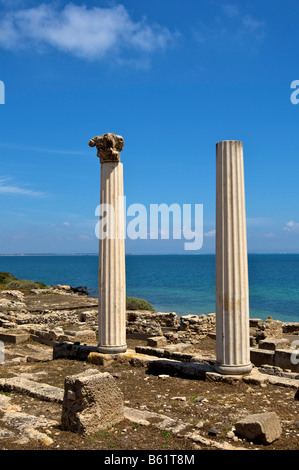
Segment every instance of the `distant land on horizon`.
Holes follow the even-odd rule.
[[[0,257],[4,257],[11,256],[15,257],[42,256],[98,256],[98,253],[7,253],[9,254],[4,253],[0,253]],[[211,256],[211,255],[215,256],[215,252],[213,253],[126,253],[126,256]],[[248,252],[248,255],[294,255],[299,254],[299,251],[282,251],[278,252]]]

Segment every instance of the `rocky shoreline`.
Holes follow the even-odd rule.
[[[32,376],[33,384],[40,384],[44,374],[44,388],[60,386],[57,392],[61,397],[64,379],[73,371],[82,371],[87,364],[99,370],[112,373],[122,388],[125,402],[130,405],[124,421],[117,424],[118,431],[117,448],[161,449],[154,435],[158,428],[154,424],[159,414],[166,426],[161,426],[160,431],[171,435],[167,444],[171,449],[230,448],[253,448],[255,442],[236,434],[237,417],[248,417],[253,395],[259,396],[263,406],[265,397],[269,404],[258,408],[270,413],[276,413],[274,418],[282,422],[282,428],[267,448],[280,449],[285,445],[298,450],[299,422],[298,400],[293,397],[299,386],[299,365],[290,361],[299,344],[299,323],[285,323],[269,318],[265,321],[258,319],[250,319],[250,331],[252,362],[256,365],[249,377],[222,377],[214,372],[216,325],[215,314],[178,316],[174,313],[127,310],[127,329],[128,352],[112,357],[97,354],[98,300],[88,296],[85,290],[76,291],[68,286],[55,286],[45,289],[31,289],[28,294],[16,289],[0,291],[0,340],[4,346],[4,359],[0,367],[0,448],[35,448],[59,446],[72,449],[72,442],[77,442],[77,448],[97,448],[87,440],[80,444],[70,437],[70,432],[62,431],[60,427],[61,401],[53,403],[50,408],[57,418],[55,426],[49,418],[46,426],[56,438],[50,437],[43,441],[44,432],[38,415],[33,416],[30,421],[40,423],[29,430],[23,445],[17,429],[7,424],[7,409],[15,402],[22,413],[28,406],[28,396],[33,400],[38,411],[43,398],[29,391],[33,386],[29,383],[23,383],[22,378]],[[236,412],[230,421],[224,425],[226,404],[222,404],[221,394],[236,407]],[[173,419],[172,428],[164,417],[158,395],[164,396],[168,419]],[[210,407],[208,396],[218,395],[219,408]],[[152,385],[152,392],[145,394],[140,389],[141,382]],[[196,388],[202,389],[203,397],[199,402],[194,397]],[[211,430],[216,414],[219,423],[214,436]],[[202,412],[206,407],[213,419],[206,421]],[[186,423],[177,433],[173,431],[174,423]],[[96,445],[105,447],[107,440],[105,435]],[[120,439],[125,434],[130,436],[127,441]],[[193,422],[187,425],[188,419],[190,412]],[[137,425],[140,433],[131,432]],[[142,420],[149,423],[145,426],[139,425]],[[280,396],[279,404],[273,399]],[[192,389],[193,396],[188,398]],[[170,388],[175,382],[175,389]]]

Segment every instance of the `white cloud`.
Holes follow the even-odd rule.
[[[50,226],[54,228],[61,227],[69,227],[71,226],[70,222],[66,221],[58,224],[56,223],[51,223]]]
[[[225,5],[222,5],[222,8],[224,12],[228,17],[233,18],[239,15],[239,9],[237,5],[233,4],[229,4]]]
[[[287,223],[286,224],[283,228],[283,230],[291,232],[299,232],[299,223],[296,223],[292,220]]]
[[[212,230],[208,232],[206,232],[205,231],[204,236],[210,238],[215,237],[216,235],[216,230]]]
[[[199,21],[197,29],[193,31],[193,35],[196,40],[201,43],[228,40],[239,45],[242,44],[247,46],[248,41],[261,41],[264,37],[266,29],[266,23],[252,15],[242,12],[238,5],[232,4],[221,5],[219,7],[218,13],[209,24]]]
[[[28,196],[39,197],[45,196],[44,195],[44,193],[36,191],[34,191],[30,189],[23,188],[14,184],[10,184],[8,178],[0,178],[0,194],[22,195]]]
[[[276,238],[276,235],[272,232],[267,232],[269,233],[265,233],[264,236],[266,238]]]
[[[93,239],[93,237],[89,235],[82,234],[77,237],[81,240],[89,240]]]
[[[259,20],[250,15],[247,15],[242,18],[243,28],[244,26],[244,31],[248,34],[254,35],[257,39],[262,39],[264,35],[264,30],[266,25],[264,21]]]
[[[257,218],[252,217],[248,217],[246,220],[246,223],[248,227],[262,227],[267,226],[271,224],[272,220],[271,218],[265,218],[259,217],[261,218],[255,217]]]
[[[123,5],[118,5],[108,8],[102,8],[98,7],[88,8],[84,5],[79,6],[70,3],[60,11],[52,5],[44,3],[34,8],[22,9],[18,11],[9,10],[0,21],[0,46],[13,50],[28,46],[35,46],[41,53],[49,46],[59,50],[84,59],[95,60],[109,57],[113,61],[125,60],[121,55],[126,51],[140,52],[147,54],[164,49],[170,45],[175,37],[168,29],[157,24],[151,25],[144,19],[134,22]]]
[[[28,146],[27,145],[9,144],[2,142],[0,142],[0,146],[6,148],[20,150],[32,151],[42,153],[58,154],[65,155],[75,155],[73,156],[80,155],[87,155],[87,153],[82,151],[72,151],[60,149],[54,149],[42,147]]]

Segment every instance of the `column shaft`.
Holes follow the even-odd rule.
[[[112,225],[112,229],[116,238],[111,237],[112,232],[105,238],[100,238],[99,247],[99,347],[102,352],[120,352],[126,350],[126,294],[125,271],[125,250],[123,232],[124,211],[123,204],[123,167],[121,163],[113,162],[108,162],[101,165],[101,205],[109,205],[114,209],[111,215],[114,216],[114,220],[109,220]]]
[[[249,296],[247,250],[246,223],[243,154],[243,146],[241,142],[235,141],[225,141],[217,143],[216,170],[216,184],[217,188],[216,201],[216,360],[216,367],[219,372],[225,374],[240,374],[250,372],[252,366],[250,362],[249,327]]]
[[[101,165],[100,225],[99,236],[99,270],[98,277],[99,313],[98,317],[99,323],[99,341],[98,350],[103,353],[114,354],[126,351],[126,294],[125,261],[124,222],[123,166],[120,162],[120,153],[124,146],[123,137],[110,133],[92,138],[89,142],[90,147],[97,147],[97,154],[100,159]]]

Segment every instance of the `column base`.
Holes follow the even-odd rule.
[[[127,349],[127,344],[123,344],[125,345],[116,346],[118,345],[98,345],[97,349],[99,353],[108,354],[117,354],[125,352]]]
[[[216,362],[215,365],[215,369],[216,369],[218,373],[225,375],[240,375],[249,374],[251,371],[253,366],[252,363],[247,364],[235,365],[227,365]]]

